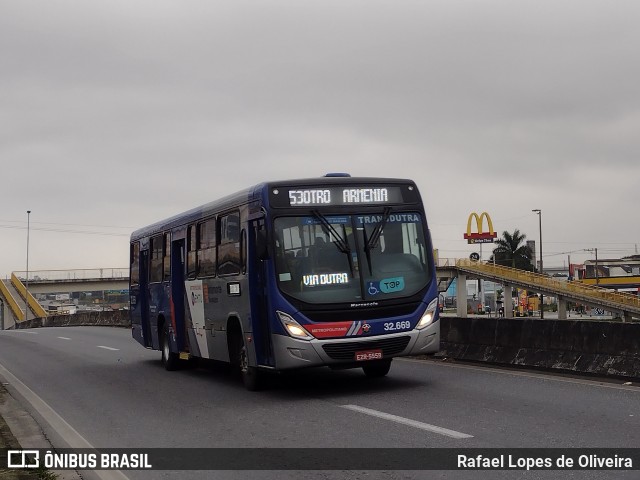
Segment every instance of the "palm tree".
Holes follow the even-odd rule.
[[[502,237],[494,242],[497,246],[493,251],[493,255],[490,261],[495,261],[496,264],[529,271],[533,271],[532,258],[532,253],[530,248],[523,244],[527,236],[521,233],[517,228],[512,234],[506,231],[503,232]]]

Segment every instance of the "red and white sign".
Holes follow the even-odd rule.
[[[362,333],[367,333],[371,329],[369,325],[360,321],[345,321],[341,322],[321,323],[305,325],[304,328],[316,338],[320,339],[329,338],[333,338],[355,336],[362,335]]]

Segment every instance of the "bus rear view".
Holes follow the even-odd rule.
[[[178,313],[174,307],[168,333],[175,340],[168,343],[170,354],[212,358],[236,364],[248,389],[257,389],[266,372],[321,366],[336,368],[362,368],[366,376],[379,377],[388,374],[393,357],[432,354],[439,350],[440,334],[437,305],[438,296],[432,246],[423,205],[416,185],[410,180],[327,176],[323,178],[264,183],[247,190],[232,202],[215,203],[195,209],[200,213],[174,217],[171,223],[157,229],[176,237],[210,218],[222,217],[231,209],[238,212],[239,254],[245,265],[232,274],[226,273],[220,237],[216,239],[216,266],[205,273],[191,273],[178,262],[170,262],[171,266],[186,271],[167,277],[184,285],[164,289],[188,299],[190,292],[221,292],[215,298],[207,293],[202,312],[195,312],[186,300]],[[200,315],[219,321],[219,328],[207,342],[206,353],[190,344],[204,339],[196,337]],[[147,332],[156,329],[153,313],[149,312]],[[137,321],[132,304],[132,324]],[[141,298],[136,302],[150,305]]]

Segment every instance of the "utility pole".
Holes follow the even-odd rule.
[[[540,244],[539,248],[540,252],[540,261],[539,259],[540,272],[539,272],[542,276],[543,272],[543,264],[542,241],[542,232],[541,213],[541,209],[534,209],[531,211],[538,215],[539,219],[539,240]],[[543,295],[544,294],[540,293],[540,318],[543,319],[544,317],[544,306]]]
[[[31,211],[29,209],[27,212],[28,221],[27,224],[27,232],[26,255],[26,266],[25,289],[25,310],[24,321],[28,320],[29,304],[28,305],[29,292],[28,288],[29,284],[29,245],[30,223],[30,215]]]
[[[478,279],[479,282],[479,286],[478,284],[479,289],[480,303],[482,310],[483,314],[485,310],[484,301],[485,303],[484,295],[483,282],[481,278]],[[483,261],[482,254],[482,243],[480,243],[480,263],[484,262]]]
[[[596,248],[586,249],[584,251],[595,252],[595,276],[596,286],[600,285],[599,284],[598,262],[598,251],[597,246]]]

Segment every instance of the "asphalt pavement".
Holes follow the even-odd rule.
[[[40,425],[53,446],[77,445],[101,448],[274,447],[337,448],[538,448],[637,447],[640,443],[640,388],[624,383],[433,361],[396,359],[387,378],[370,380],[359,370],[333,371],[326,368],[275,376],[265,392],[247,392],[230,369],[207,361],[198,367],[167,373],[159,363],[159,352],[147,350],[132,340],[128,329],[97,327],[68,327],[0,332],[0,373],[11,395],[17,397]],[[638,478],[637,472],[565,471],[419,472],[399,471],[213,472],[124,472],[123,478],[367,478],[564,478]],[[34,394],[28,399],[18,388],[18,381]]]

